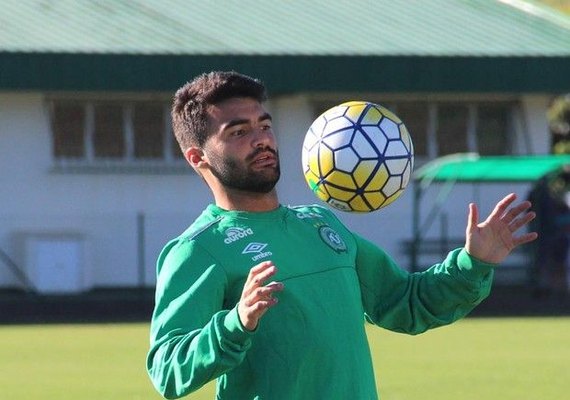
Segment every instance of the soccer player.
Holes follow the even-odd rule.
[[[155,388],[166,398],[178,398],[193,392],[211,380],[217,379],[217,399],[241,400],[378,399],[371,357],[365,331],[365,321],[398,332],[415,334],[456,321],[467,314],[489,294],[495,267],[517,246],[535,239],[536,233],[514,234],[534,217],[528,201],[515,204],[515,194],[510,194],[500,201],[486,220],[480,223],[476,204],[469,205],[465,246],[450,252],[443,262],[420,273],[411,274],[399,268],[385,252],[369,241],[349,230],[326,208],[314,205],[292,207],[281,205],[274,187],[280,177],[279,158],[270,115],[264,107],[266,89],[258,80],[233,72],[213,72],[196,77],[177,91],[172,109],[174,132],[187,161],[212,190],[214,200],[184,233],[167,244],[159,256],[155,307],[151,324],[151,342],[147,360],[148,371]]]

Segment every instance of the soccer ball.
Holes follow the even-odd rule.
[[[322,200],[336,209],[351,212],[371,212],[386,206],[398,198],[409,183],[414,164],[414,152],[411,138],[403,122],[391,111],[377,104],[361,101],[350,101],[336,106],[324,112],[312,124],[306,134],[302,150],[302,165],[305,178],[311,190]]]

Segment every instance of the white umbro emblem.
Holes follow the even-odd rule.
[[[259,253],[268,245],[265,243],[251,242],[243,249],[242,254],[255,253]]]
[[[271,251],[263,251],[268,245],[267,243],[251,242],[243,249],[242,254],[256,254],[251,258],[254,262],[259,260],[273,255]]]

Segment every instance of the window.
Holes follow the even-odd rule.
[[[478,130],[478,150],[481,155],[499,155],[508,153],[509,149],[509,145],[508,136],[504,134],[511,129],[509,122],[509,107],[506,105],[481,105],[478,110],[478,118],[477,122]]]
[[[157,172],[172,171],[187,171],[186,163],[171,130],[169,113],[170,107],[169,101],[121,100],[50,99],[49,104],[52,131],[53,155],[56,169],[63,171],[84,171],[103,170],[107,172],[151,172],[148,167],[157,168]]]
[[[511,154],[511,146],[515,134],[512,121],[514,117],[513,109],[516,104],[512,101],[499,100],[489,101],[423,101],[409,100],[387,101],[380,99],[370,99],[370,101],[383,105],[388,108],[401,118],[411,135],[414,143],[415,154],[417,158],[433,158],[454,153],[467,152],[477,152],[483,155],[492,155]],[[315,101],[315,118],[327,109],[346,100],[342,99],[329,101]]]
[[[95,158],[124,158],[125,154],[125,139],[123,121],[123,111],[121,105],[105,104],[97,104],[94,108],[94,120],[93,141]]]
[[[436,135],[437,151],[439,156],[461,152],[468,151],[467,138],[467,123],[468,111],[466,105],[444,104],[437,105],[437,120]]]
[[[165,139],[163,135],[157,135],[156,132],[161,132],[164,128],[164,107],[159,103],[142,103],[134,106],[133,122],[134,142],[134,156],[138,159],[159,159],[163,156]]]
[[[81,158],[85,156],[84,136],[85,116],[85,109],[80,105],[62,102],[63,103],[54,104],[52,108],[52,113],[53,149],[53,153],[56,158]]]

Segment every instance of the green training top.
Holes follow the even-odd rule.
[[[450,323],[464,316],[489,294],[493,275],[493,266],[473,259],[462,249],[453,250],[443,262],[423,272],[411,274],[399,268],[386,253],[370,242],[349,231],[329,210],[319,206],[281,207],[272,211],[259,213],[223,210],[211,204],[182,235],[168,243],[159,257],[155,307],[151,325],[151,345],[147,360],[148,373],[157,390],[167,398],[182,397],[217,378],[217,399],[245,400],[378,399],[371,357],[365,331],[365,320],[393,331],[414,334]],[[264,314],[255,332],[246,332],[239,319],[236,306],[250,268],[265,260],[272,260],[279,270],[272,280],[284,282],[284,290],[278,293],[279,302]]]

